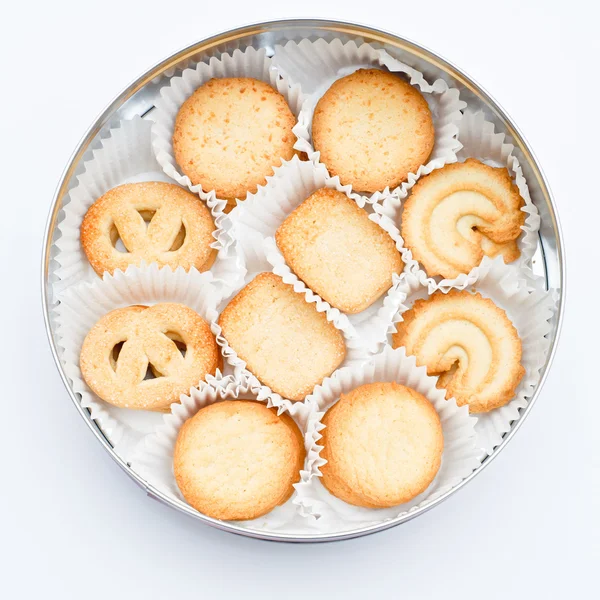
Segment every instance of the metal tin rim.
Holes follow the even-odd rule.
[[[401,36],[386,31],[355,23],[322,19],[286,19],[251,24],[211,36],[186,47],[154,65],[116,96],[95,120],[81,139],[63,171],[55,192],[46,225],[44,235],[41,271],[41,286],[44,323],[54,361],[62,380],[75,407],[94,435],[117,464],[149,495],[176,509],[216,528],[245,536],[275,541],[298,542],[322,542],[349,539],[381,531],[408,521],[433,508],[461,489],[493,461],[514,436],[531,411],[542,389],[554,358],[562,326],[565,302],[566,266],[563,236],[554,201],[546,178],[531,148],[518,128],[502,108],[485,89],[453,64],[426,48]],[[50,322],[49,277],[50,252],[54,230],[67,184],[77,163],[97,133],[124,101],[142,87],[156,75],[184,57],[232,38],[238,38],[271,30],[279,27],[316,28],[352,34],[358,36],[366,34],[372,39],[377,38],[396,46],[407,46],[455,77],[477,94],[503,121],[533,168],[539,184],[546,197],[557,238],[557,251],[561,291],[558,308],[556,331],[540,381],[533,396],[519,418],[494,451],[475,471],[456,486],[431,503],[410,513],[382,523],[334,534],[285,534],[249,530],[202,515],[183,502],[175,502],[147,483],[118,456],[99,428],[79,402],[70,385],[60,361]]]

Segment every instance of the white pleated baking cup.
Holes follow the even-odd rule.
[[[522,232],[517,241],[521,256],[513,264],[529,269],[538,245],[538,233],[541,221],[538,211],[532,201],[523,172],[518,160],[513,154],[514,145],[504,143],[505,133],[495,133],[494,124],[486,120],[483,111],[475,112],[467,110],[459,124],[459,140],[463,146],[457,156],[460,163],[470,157],[478,159],[490,166],[507,168],[525,203],[521,210],[527,214],[522,228]],[[480,275],[480,266],[476,266],[467,274],[461,274],[455,278],[429,277],[420,263],[414,259],[411,250],[405,246],[401,236],[399,242],[402,246],[403,259],[411,272],[417,273],[419,278],[432,294],[437,288],[446,291],[452,288],[463,289],[477,281]],[[392,224],[400,229],[404,203],[420,176],[429,174],[433,169],[425,169],[419,177],[410,177],[397,194],[388,196],[373,208],[381,217],[381,221]]]
[[[417,367],[415,357],[407,356],[403,348],[396,350],[387,347],[368,363],[356,368],[340,369],[318,386],[308,400],[315,403],[317,410],[322,414],[338,401],[341,396],[364,384],[379,382],[397,382],[418,391],[430,401],[438,413],[441,421],[444,439],[444,447],[441,465],[436,477],[426,490],[407,503],[390,508],[374,509],[353,506],[333,496],[320,482],[320,468],[326,461],[319,456],[310,464],[310,476],[297,485],[298,501],[304,515],[316,517],[317,527],[323,532],[337,532],[373,524],[395,518],[415,510],[433,501],[456,486],[480,465],[481,454],[475,443],[475,428],[476,419],[470,416],[467,407],[458,407],[454,399],[446,400],[444,391],[436,388],[436,378],[428,376],[424,367]],[[322,449],[318,442],[322,435],[318,434],[315,448],[317,455]],[[317,426],[318,431],[323,431],[324,425],[320,421]]]
[[[260,273],[273,271],[265,255],[264,240],[261,234],[252,229],[238,223],[233,228],[234,235],[239,244],[245,267],[245,274],[244,281],[226,298],[221,301],[218,309],[220,314],[234,296]],[[371,353],[348,320],[347,316],[339,312],[328,311],[329,305],[308,289],[297,292],[308,304],[314,304],[317,311],[325,314],[327,320],[333,324],[343,335],[346,348],[346,357],[341,366],[358,365],[370,360]],[[278,407],[290,402],[264,384],[251,372],[247,368],[246,362],[240,358],[224,337],[218,324],[215,324],[213,330],[217,339],[217,343],[221,346],[223,355],[230,365],[250,381],[252,389],[257,395],[260,400],[267,400]]]
[[[385,338],[389,321],[393,315],[385,294],[368,308],[356,315],[347,315],[333,307],[307,286],[297,277],[286,263],[273,238],[282,222],[305,200],[316,191],[324,187],[335,188],[323,165],[300,160],[295,156],[291,161],[287,161],[280,167],[276,169],[274,176],[270,178],[266,186],[255,194],[249,194],[246,201],[236,207],[235,214],[231,214],[232,222],[255,231],[265,238],[264,243],[265,255],[272,271],[293,287],[299,293],[308,294],[307,299],[318,303],[319,307],[324,307],[333,320],[347,319],[368,348],[375,349]],[[349,196],[371,217],[376,218],[363,196],[361,202]]]
[[[485,257],[481,264],[479,278],[476,284],[469,288],[492,300],[496,305],[503,309],[517,330],[522,346],[521,363],[526,372],[518,386],[513,400],[504,406],[487,412],[472,415],[478,419],[475,428],[477,435],[477,445],[486,454],[490,454],[501,442],[504,435],[511,430],[512,423],[519,419],[521,410],[526,407],[540,381],[541,374],[551,343],[549,336],[552,329],[552,320],[556,311],[558,296],[555,290],[545,291],[543,279],[527,275],[515,265],[505,265],[501,256],[494,259]],[[412,307],[416,299],[429,297],[429,290],[414,273],[405,273],[400,278],[395,290],[395,302],[399,306],[390,331],[388,341],[391,345],[391,334],[396,332],[395,324],[402,321],[402,314]]]
[[[182,396],[180,404],[174,405],[171,414],[165,415],[161,424],[138,445],[132,459],[132,469],[153,486],[172,500],[185,501],[177,485],[173,471],[173,462],[174,450],[179,431],[185,422],[203,408],[220,401],[241,399],[258,400],[248,381],[242,377],[227,376],[218,381],[205,383],[191,390],[189,396]],[[296,492],[287,502],[261,517],[245,521],[235,521],[236,525],[248,529],[284,532],[288,533],[305,531],[309,521],[301,515],[297,505]],[[307,454],[303,468],[300,472],[300,481],[308,478],[310,466],[315,459],[314,441],[318,417],[312,404],[287,402],[276,409],[278,414],[287,413],[293,418],[304,436]],[[273,403],[267,402],[267,406],[271,407]]]
[[[91,205],[104,194],[118,185],[145,181],[161,181],[173,183],[162,171],[151,149],[151,122],[137,117],[131,120],[124,120],[108,131],[108,137],[102,140],[100,147],[92,152],[92,157],[84,162],[83,171],[77,178],[77,185],[69,192],[62,210],[62,217],[57,227],[60,235],[56,242],[57,252],[55,259],[59,265],[56,270],[57,280],[53,285],[54,298],[70,287],[85,281],[90,282],[97,281],[99,277],[92,268],[82,248],[80,240],[80,228],[84,217]],[[210,246],[218,250],[218,255],[210,270],[216,281],[228,286],[234,285],[238,278],[239,260],[232,237],[224,228],[226,215],[222,212],[222,208],[207,202],[215,223],[214,241]]]
[[[216,309],[223,293],[214,285],[212,273],[199,273],[195,268],[188,272],[180,268],[174,271],[167,267],[160,268],[154,265],[131,266],[124,272],[117,271],[113,276],[107,275],[92,282],[84,282],[71,287],[60,295],[59,303],[55,309],[59,355],[72,389],[80,398],[81,405],[86,408],[114,447],[116,453],[125,461],[129,460],[132,451],[142,438],[162,422],[163,413],[119,408],[101,400],[85,383],[79,365],[80,353],[85,337],[98,320],[112,310],[133,305],[152,305],[162,302],[174,302],[184,304],[194,310],[213,326],[218,316]],[[224,361],[223,371],[227,375],[233,371]],[[221,378],[221,373],[217,371],[216,378]]]
[[[168,68],[152,79],[152,83],[157,84],[169,79],[176,75],[180,75],[183,70],[190,68],[195,68],[198,62],[199,61],[189,58],[178,62],[176,66]],[[247,45],[240,42],[240,40],[233,40],[228,42],[223,46],[219,46],[219,50],[214,49],[214,55],[218,58],[224,54],[231,54],[237,50],[243,51],[246,49]],[[257,50],[259,47],[256,42],[251,42]]]
[[[462,115],[461,111],[467,104],[460,99],[459,91],[440,79],[430,84],[421,72],[394,58],[385,51],[363,42],[350,41],[344,44],[338,39],[328,42],[323,39],[312,41],[305,39],[299,42],[290,41],[283,46],[276,46],[273,61],[276,68],[287,76],[291,82],[299,84],[307,97],[303,105],[294,130],[298,140],[294,148],[307,154],[310,160],[316,162],[320,161],[320,152],[315,151],[312,142],[311,129],[314,110],[318,101],[334,81],[362,68],[380,68],[403,76],[424,95],[431,111],[435,132],[434,148],[426,164],[420,167],[415,175],[420,175],[424,169],[433,169],[456,161],[456,154],[461,147],[458,138],[458,124]],[[342,186],[339,177],[332,177],[335,187],[350,194],[360,196],[360,190],[352,190],[350,185]],[[374,202],[380,200],[391,191],[387,188],[367,196]]]
[[[264,48],[258,49],[248,47],[243,51],[236,49],[230,54],[222,54],[220,58],[212,57],[208,63],[200,62],[193,68],[185,69],[180,76],[172,77],[167,85],[160,90],[160,98],[156,103],[156,109],[149,115],[154,121],[152,128],[152,147],[157,160],[165,174],[181,185],[196,193],[209,204],[217,204],[223,211],[227,204],[226,200],[218,199],[214,190],[204,190],[200,184],[193,185],[189,177],[182,174],[174,155],[172,140],[176,118],[181,106],[196,89],[213,78],[239,77],[248,77],[263,81],[278,91],[286,100],[293,114],[298,117],[303,101],[303,96],[299,85],[291,86],[286,78],[272,67],[272,63]]]

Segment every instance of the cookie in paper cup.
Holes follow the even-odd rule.
[[[465,291],[476,291],[484,297],[492,300],[494,304],[504,311],[509,320],[516,329],[521,343],[521,365],[526,370],[516,388],[513,399],[504,405],[489,411],[475,414],[477,421],[475,428],[477,435],[477,446],[489,455],[501,442],[504,434],[510,431],[513,422],[519,419],[521,409],[526,407],[540,380],[541,374],[551,342],[546,336],[551,330],[551,325],[557,302],[556,293],[552,290],[546,292],[542,279],[523,276],[517,265],[505,265],[501,257],[492,260],[485,257],[480,267],[480,275],[476,284]],[[416,274],[404,273],[395,287],[394,299],[399,308],[389,331],[390,344],[398,322],[402,320],[402,315],[411,308],[416,300],[428,298],[430,294],[427,287],[420,282]]]
[[[333,307],[314,291],[291,270],[276,243],[274,237],[281,225],[289,215],[314,193],[323,188],[335,190],[335,186],[323,165],[299,160],[296,156],[291,161],[284,163],[269,180],[267,185],[255,194],[250,194],[245,202],[237,207],[230,215],[233,223],[255,231],[266,238],[264,244],[265,255],[273,271],[300,293],[313,292],[314,297],[319,300],[334,320],[344,315],[368,347],[373,349],[379,343],[384,341],[387,327],[392,315],[388,307],[386,291],[366,308],[354,314],[343,313],[337,308]],[[394,243],[399,237],[399,231],[388,231],[392,241],[388,244],[386,264],[396,261],[398,274],[404,267]],[[372,220],[373,216],[372,209],[364,196],[359,201],[349,196],[349,202],[354,202]],[[380,252],[374,247],[367,249],[373,252]],[[390,275],[388,289],[392,287],[392,279]],[[335,194],[343,194],[337,190]]]
[[[367,508],[350,504],[332,495],[321,483],[321,469],[326,461],[320,456],[310,463],[310,476],[297,485],[298,501],[304,514],[313,516],[320,532],[335,532],[353,529],[389,520],[428,504],[454,487],[480,465],[480,453],[475,444],[475,418],[470,416],[466,407],[458,407],[453,399],[446,400],[443,391],[436,388],[436,379],[428,376],[424,367],[417,367],[414,357],[407,357],[403,349],[393,350],[387,347],[369,362],[359,367],[340,369],[320,385],[308,399],[322,415],[337,403],[342,394],[347,394],[365,384],[394,382],[412,389],[429,401],[437,413],[443,436],[443,451],[440,467],[435,477],[426,490],[403,504],[387,508]],[[324,427],[322,421],[317,427],[318,431],[323,431]],[[318,438],[315,449],[322,453]]]
[[[181,427],[200,410],[216,403],[241,400],[258,401],[257,395],[252,391],[249,381],[243,377],[231,376],[205,383],[191,390],[189,396],[182,396],[181,403],[174,406],[171,414],[164,416],[163,421],[138,446],[132,460],[132,468],[142,476],[148,484],[172,500],[186,502],[176,482],[173,467],[174,454],[177,440]],[[300,515],[295,492],[292,497],[263,516],[251,520],[235,521],[236,525],[251,530],[265,530],[291,533],[305,530],[308,521]],[[289,415],[294,421],[304,437],[304,447],[306,454],[303,467],[298,474],[298,481],[308,477],[310,465],[315,461],[314,440],[316,436],[317,416],[312,405],[300,403],[283,402],[277,409],[277,415]],[[266,407],[273,407],[272,403],[267,399]]]
[[[513,153],[514,145],[505,143],[505,134],[495,132],[494,124],[486,120],[483,112],[475,113],[467,110],[459,124],[459,140],[463,147],[458,153],[458,161],[462,163],[470,159],[476,159],[488,167],[506,168],[511,180],[522,200],[521,210],[523,222],[521,232],[516,241],[516,246],[520,256],[510,263],[521,266],[526,269],[530,268],[532,258],[538,246],[538,233],[540,225],[540,219],[538,211],[531,199],[527,184],[518,160]],[[432,292],[438,289],[446,291],[452,288],[463,289],[476,282],[480,274],[480,266],[478,265],[454,278],[445,278],[441,276],[430,277],[421,263],[413,257],[413,253],[401,236],[399,242],[402,247],[403,260],[407,263],[409,270],[417,274],[420,280]],[[412,189],[421,177],[417,177],[402,186],[397,195],[385,197],[374,209],[379,216],[377,218],[382,226],[392,224],[401,229],[405,206]],[[428,170],[421,175],[428,175],[434,171]]]
[[[419,71],[394,58],[388,53],[369,44],[352,41],[343,44],[338,38],[330,42],[320,39],[313,42],[305,39],[298,43],[291,40],[283,46],[276,46],[273,61],[277,69],[288,76],[291,82],[299,83],[307,96],[294,131],[299,139],[295,147],[306,154],[313,161],[321,160],[320,153],[315,150],[312,141],[312,120],[317,103],[334,82],[361,69],[378,69],[400,75],[422,94],[428,105],[433,123],[435,137],[433,149],[424,164],[415,169],[414,177],[422,173],[424,168],[432,169],[455,161],[460,146],[457,137],[461,111],[467,104],[459,99],[459,92],[440,79],[430,84]],[[362,190],[354,190],[348,185],[342,185],[338,176],[333,178],[337,189],[359,196]],[[390,192],[389,188],[385,188],[368,195],[371,200],[377,201]]]
[[[57,251],[55,259],[59,265],[56,270],[57,279],[52,286],[55,297],[68,288],[83,282],[94,282],[99,279],[89,262],[82,247],[80,229],[86,213],[93,203],[110,190],[123,184],[155,181],[174,184],[163,172],[152,153],[150,136],[152,123],[137,117],[131,120],[122,121],[108,131],[107,136],[101,140],[100,145],[84,163],[82,173],[77,176],[77,185],[70,190],[62,211],[63,215],[58,225],[60,236],[56,242]],[[214,204],[209,205],[215,226],[211,247],[217,251],[217,256],[210,269],[216,281],[225,286],[234,284],[238,277],[239,261],[233,239],[224,228],[224,212]]]
[[[137,443],[162,420],[162,414],[155,412],[116,407],[100,399],[85,382],[80,367],[80,355],[84,341],[89,332],[100,319],[115,309],[138,305],[148,306],[164,302],[182,303],[200,315],[213,328],[218,314],[216,309],[222,295],[214,283],[211,273],[200,273],[193,269],[187,273],[181,268],[174,271],[167,267],[160,269],[155,265],[130,266],[125,273],[118,271],[112,276],[72,286],[60,295],[58,304],[55,309],[59,353],[66,375],[70,379],[73,391],[80,397],[81,405],[89,411],[120,457],[127,461]],[[222,373],[218,370],[213,376],[208,374],[207,379],[220,378]],[[224,371],[231,373],[232,369],[226,364]]]
[[[226,318],[234,335],[243,334],[248,330],[248,325],[241,317],[244,312],[244,303],[251,302],[260,296],[263,300],[268,297],[268,286],[273,286],[277,294],[286,293],[279,283],[293,292],[306,303],[314,306],[316,313],[322,314],[326,320],[319,320],[319,330],[327,338],[326,348],[336,352],[335,362],[328,351],[326,358],[339,367],[351,364],[359,364],[369,359],[370,353],[344,314],[328,312],[328,305],[311,291],[304,286],[300,291],[294,286],[287,284],[271,272],[271,266],[265,255],[262,235],[238,223],[234,228],[234,234],[239,242],[246,269],[244,281],[230,296],[222,301],[219,307],[220,319]],[[213,330],[225,358],[232,367],[242,370],[261,400],[268,399],[278,406],[286,399],[284,394],[277,393],[249,370],[246,361],[241,358],[232,346],[218,321]],[[292,355],[293,341],[285,337],[290,331],[278,320],[277,335],[284,335],[282,342],[288,350],[288,359]],[[269,372],[273,369],[278,369],[278,364],[274,362],[277,353],[275,349],[271,356],[263,356],[264,360],[254,357],[260,364],[269,365]],[[271,323],[262,319],[260,323],[261,334],[270,330]],[[338,354],[339,341],[343,341],[345,352]],[[266,280],[267,276],[275,279],[276,283]],[[298,395],[295,400],[304,400],[304,393],[301,399]],[[259,344],[261,350],[265,344]],[[309,361],[306,355],[303,360]]]
[[[219,152],[203,166],[197,164],[196,158],[188,158],[188,170],[193,169],[197,176],[190,173],[197,182],[201,179],[213,183],[203,186],[200,182],[195,183],[183,171],[176,159],[176,153],[187,153],[187,147],[178,133],[178,115],[183,107],[182,119],[198,118],[200,108],[185,103],[189,100],[202,102],[202,107],[214,100],[216,109],[208,114],[211,119],[224,119],[223,127],[229,126],[229,118],[221,114],[217,97],[220,93],[235,102],[246,102],[251,94],[259,100],[259,105],[255,109],[262,110],[260,105],[269,105],[274,112],[271,126],[276,127],[281,120],[291,119],[290,124],[298,117],[303,100],[299,86],[290,86],[285,78],[274,70],[265,50],[249,47],[243,51],[236,49],[231,53],[211,58],[208,63],[200,62],[195,67],[184,69],[180,76],[172,77],[161,91],[161,96],[152,115],[154,122],[152,129],[152,145],[157,161],[167,175],[211,204],[217,205],[223,210],[227,204],[235,204],[234,198],[244,201],[246,194],[235,187],[225,194],[216,192],[220,185],[215,178],[225,181],[230,179],[220,177],[229,167],[221,161],[228,151],[236,165],[235,172],[240,175],[246,172],[246,166],[239,163],[248,153],[249,167],[254,149],[244,146],[244,152],[240,153],[233,139],[199,139],[200,131],[195,130],[196,124],[189,123],[195,133],[191,133],[192,141],[200,145],[200,149],[213,148],[213,143],[219,146]],[[265,168],[271,171],[258,174],[264,176],[272,174],[272,168],[278,166],[283,158],[291,158],[295,139],[290,127],[288,144],[290,156],[274,157],[274,161]],[[265,84],[265,93],[261,96],[260,90],[254,91],[251,80],[244,83],[231,78],[249,78]],[[249,191],[266,183],[256,179],[255,173],[248,171]],[[201,98],[196,94],[200,88],[203,92]],[[261,155],[256,158],[264,166]],[[228,89],[216,89],[227,84]],[[176,137],[177,148],[174,147],[174,133]],[[261,140],[257,139],[255,144],[260,144]],[[276,101],[278,106],[270,106]],[[270,132],[276,137],[276,132]]]

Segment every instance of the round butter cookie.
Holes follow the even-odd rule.
[[[210,247],[214,240],[215,225],[209,209],[193,194],[176,185],[162,182],[143,182],[121,185],[110,190],[98,199],[88,210],[81,225],[80,236],[83,249],[92,267],[101,276],[105,271],[113,274],[116,269],[126,270],[129,265],[137,265],[143,261],[173,268],[182,267],[188,271],[192,266],[204,272],[212,266],[218,251]],[[125,252],[115,247],[119,238],[125,247]]]
[[[261,81],[249,78],[224,78],[210,80],[198,88],[184,103],[177,114],[172,142],[175,158],[183,173],[188,176],[194,185],[200,184],[205,192],[214,190],[218,198],[233,202],[236,198],[244,199],[247,193],[256,192],[258,186],[266,183],[266,177],[273,174],[273,168],[293,157],[295,137],[292,132],[296,119],[283,96],[269,85]]]
[[[192,309],[182,304],[172,303],[161,303],[150,307],[136,305],[114,310],[103,316],[87,335],[83,343],[80,358],[80,368],[86,383],[102,400],[121,408],[152,410],[166,410],[184,394],[222,366],[221,353],[208,323]]]
[[[250,400],[235,400],[220,402],[207,406],[185,422],[178,435],[174,453],[174,473],[177,484],[187,502],[201,513],[217,519],[230,520],[248,520],[263,516],[289,499],[294,491],[293,484],[300,480],[300,471],[303,467],[305,455],[303,436],[292,418],[288,414],[277,415],[276,409],[267,407],[262,403]]]
[[[506,264],[515,260],[520,256],[517,240],[526,216],[521,210],[524,203],[506,168],[494,168],[471,158],[464,162],[447,165],[421,178],[413,188],[402,213],[401,233],[407,247],[411,250],[413,257],[421,263],[428,275],[454,278],[480,264],[484,255],[494,257],[501,254]]]
[[[514,397],[516,388],[526,372],[520,363],[522,351],[521,341],[515,328],[504,311],[479,293],[451,290],[447,295],[437,291],[429,298],[416,300],[413,307],[402,315],[403,321],[396,325],[397,332],[392,336],[392,346],[396,348],[404,346],[408,354],[415,355],[418,366],[425,366],[429,375],[438,376],[437,388],[446,389],[446,398],[455,398],[458,406],[468,405],[471,413],[486,412],[506,404]]]
[[[335,496],[353,505],[370,508],[392,507],[409,501],[426,489],[433,480],[439,469],[443,450],[443,434],[440,419],[433,405],[422,395],[414,390],[394,382],[365,384],[340,397],[339,401],[327,411],[322,421],[325,426],[319,443],[324,446],[320,456],[328,461],[321,469],[323,485]]]
[[[339,176],[342,185],[351,184],[355,191],[370,192],[396,187],[406,180],[409,173],[414,172],[428,160],[434,145],[434,128],[431,113],[426,100],[416,88],[394,74],[376,69],[361,69],[334,82],[318,102],[315,109],[312,124],[312,134],[314,149],[320,152],[320,159],[326,166],[332,176]]]

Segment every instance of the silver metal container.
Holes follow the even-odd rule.
[[[277,21],[255,24],[222,33],[194,44],[174,54],[151,68],[119,94],[93,123],[75,150],[62,175],[52,202],[44,239],[42,263],[42,298],[46,329],[55,362],[72,402],[91,431],[124,472],[150,496],[207,524],[229,532],[270,540],[301,542],[329,541],[357,537],[392,527],[416,517],[440,503],[466,485],[494,460],[511,439],[530,412],[537,400],[553,359],[562,322],[565,293],[565,262],[563,240],[556,210],[547,182],[531,149],[514,123],[492,97],[461,70],[429,50],[396,35],[364,26],[343,22],[313,19]],[[109,441],[73,392],[57,351],[56,329],[52,317],[51,283],[54,277],[53,245],[57,234],[57,223],[65,196],[74,184],[78,168],[96,147],[104,132],[119,120],[146,114],[152,110],[160,89],[167,81],[159,75],[173,73],[176,69],[238,47],[264,47],[271,55],[275,45],[308,37],[330,39],[336,37],[344,41],[359,38],[385,50],[393,56],[413,66],[432,79],[441,78],[460,90],[461,96],[472,107],[484,110],[487,119],[493,121],[497,131],[506,133],[508,142],[513,143],[531,192],[531,196],[540,213],[539,249],[534,259],[534,271],[545,278],[547,286],[559,290],[559,306],[550,336],[551,345],[539,385],[528,405],[492,454],[468,477],[450,491],[418,510],[389,521],[336,534],[283,534],[243,529],[232,523],[222,522],[200,514],[183,502],[170,499],[149,484],[114,452]]]

